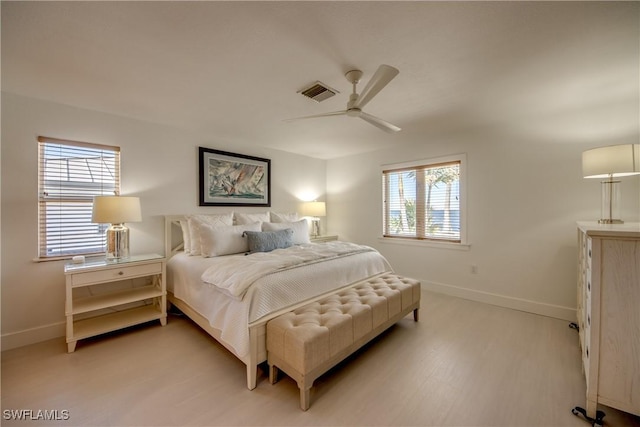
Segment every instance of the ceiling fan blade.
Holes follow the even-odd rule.
[[[382,130],[389,133],[393,132],[397,132],[401,130],[401,128],[396,126],[377,117],[371,115],[364,112],[360,112],[359,117]]]
[[[364,88],[355,102],[354,107],[359,108],[363,107],[394,78],[399,72],[399,70],[391,66],[383,64],[377,70]]]
[[[344,115],[347,113],[346,110],[341,110],[343,111],[338,111],[320,114],[300,117],[287,119],[286,119],[282,121],[289,122],[296,121],[298,120],[316,118],[334,116],[340,115]]]

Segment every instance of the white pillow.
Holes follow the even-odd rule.
[[[191,240],[189,227],[188,222],[188,220],[184,219],[186,220],[180,220],[179,222],[182,229],[183,239],[184,253],[189,254],[191,250]]]
[[[201,230],[201,225],[204,224],[212,226],[233,226],[233,212],[225,214],[213,214],[209,215],[203,214],[197,214],[189,216],[188,220],[190,239],[190,246],[189,255],[201,255],[201,245],[200,238]]]
[[[292,237],[293,244],[299,244],[310,243],[309,233],[309,229],[306,218],[295,222],[265,223],[262,224],[262,231],[275,231],[289,228],[293,230],[293,239]]]
[[[244,231],[261,231],[261,222],[255,222],[251,224],[245,224],[233,226],[215,226],[203,225],[201,229],[201,255],[204,257],[211,257],[249,252],[249,243],[248,239],[242,236]]]
[[[237,213],[237,211],[234,215],[235,224],[237,225],[246,224],[250,224],[256,222],[269,222],[270,220],[269,216],[269,212],[257,213]]]
[[[299,217],[297,212],[289,213],[280,213],[270,212],[270,216],[271,222],[277,223],[288,222],[294,222],[299,220]]]

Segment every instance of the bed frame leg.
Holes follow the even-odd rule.
[[[250,391],[251,390],[255,389],[257,385],[258,359],[258,329],[254,327],[249,329],[249,337],[250,343],[249,356],[247,361],[245,361],[246,365],[247,373],[247,385]]]
[[[414,309],[413,313],[414,321],[417,322],[419,321],[419,309]]]
[[[247,385],[249,390],[252,390],[256,388],[257,384],[257,371],[258,367],[255,365],[248,364],[247,367]]]

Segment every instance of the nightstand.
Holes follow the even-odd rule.
[[[166,325],[166,264],[164,256],[153,254],[132,256],[126,259],[115,261],[103,259],[87,259],[83,264],[67,263],[64,270],[66,278],[66,301],[65,305],[66,323],[66,340],[69,353],[74,351],[78,340],[154,320],[160,320],[161,325]]]
[[[318,243],[325,242],[334,241],[338,240],[338,236],[336,235],[320,235],[316,236],[311,236],[309,240],[313,243]]]

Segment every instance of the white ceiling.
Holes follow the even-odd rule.
[[[519,2],[10,2],[2,1],[2,90],[28,96],[210,134],[212,145],[254,144],[325,159],[433,138],[468,127],[533,122],[546,127],[559,114],[588,107],[598,108],[638,103],[639,3]],[[397,67],[401,72],[364,110],[402,127],[401,133],[387,134],[357,118],[334,117],[285,123],[283,119],[344,109],[351,89],[343,74],[354,67],[364,72],[360,90],[382,62]],[[342,92],[328,100],[318,104],[295,92],[318,80]],[[610,126],[625,126],[624,121],[612,114]],[[555,128],[573,125],[564,121]]]

